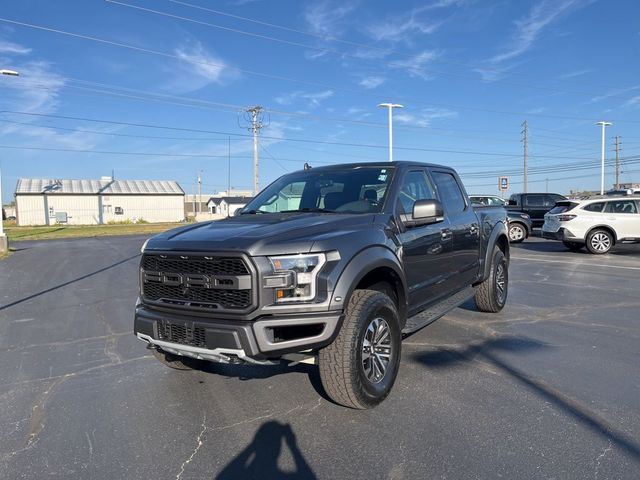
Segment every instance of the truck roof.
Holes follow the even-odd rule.
[[[452,167],[436,164],[413,161],[395,161],[391,162],[387,161],[380,161],[376,162],[369,162],[347,163],[342,164],[340,163],[329,165],[325,165],[317,167],[312,167],[313,170],[328,170],[337,168],[346,169],[353,169],[365,167],[387,168],[428,167],[434,167],[452,170],[454,169]]]

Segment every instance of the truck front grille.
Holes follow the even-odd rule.
[[[141,292],[144,299],[152,302],[193,309],[238,311],[250,308],[253,303],[253,283],[250,270],[244,259],[236,256],[156,254],[144,254],[141,263]]]
[[[206,348],[205,329],[200,327],[194,327],[187,324],[182,324],[172,323],[166,320],[158,321],[158,339],[174,343],[193,346],[197,347]]]

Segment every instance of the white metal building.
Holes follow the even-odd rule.
[[[21,226],[28,225],[79,224],[105,224],[111,222],[142,221],[151,222],[178,222],[184,220],[184,192],[176,181],[143,180],[115,180],[110,177],[104,177],[98,180],[19,179],[15,191],[17,224]]]
[[[253,197],[235,196],[224,196],[222,197],[211,197],[207,203],[209,213],[216,215],[221,215],[225,217],[230,216],[234,216],[235,211],[240,208],[243,208]]]

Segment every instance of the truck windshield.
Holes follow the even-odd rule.
[[[310,212],[335,213],[377,213],[381,211],[393,171],[393,167],[356,167],[345,169],[346,168],[307,170],[283,176],[267,187],[242,209],[241,214]]]

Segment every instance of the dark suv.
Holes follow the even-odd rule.
[[[563,195],[552,193],[519,193],[510,195],[508,210],[516,210],[529,214],[533,227],[541,227],[544,222],[544,215],[552,209],[557,202],[567,200]]]
[[[342,165],[309,169],[285,175],[264,189],[234,217],[215,222],[193,224],[159,234],[144,243],[140,268],[140,295],[135,311],[135,334],[151,348],[159,360],[175,368],[189,368],[191,359],[230,363],[270,364],[283,360],[319,363],[321,380],[329,396],[338,403],[355,408],[370,408],[384,399],[392,388],[400,365],[401,340],[472,297],[481,311],[498,312],[505,305],[508,288],[509,245],[505,210],[486,207],[473,208],[455,171],[444,166],[398,162]]]

